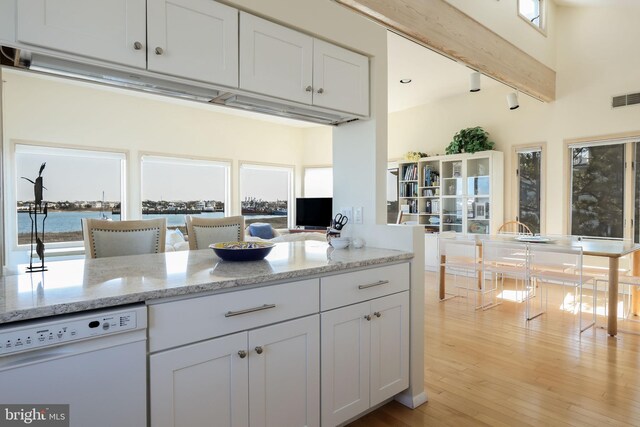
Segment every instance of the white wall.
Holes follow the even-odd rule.
[[[431,104],[391,114],[389,120],[389,158],[400,157],[407,151],[425,151],[430,154],[443,153],[455,132],[462,128],[482,125],[497,144],[497,149],[505,152],[505,219],[515,216],[512,195],[515,178],[506,172],[512,170],[511,153],[514,145],[547,142],[546,205],[547,233],[563,233],[567,216],[563,167],[568,160],[564,148],[564,141],[568,139],[627,133],[640,133],[640,104],[613,110],[610,106],[611,96],[640,90],[637,72],[640,67],[640,56],[636,55],[640,29],[634,22],[640,12],[640,8],[571,8],[559,7],[557,17],[558,36],[557,57],[557,101],[550,103],[543,103],[520,94],[520,109],[508,111],[505,98],[510,89],[502,87],[491,91],[485,90],[475,94],[467,93]]]
[[[524,51],[549,67],[555,70],[556,60],[556,42],[557,38],[556,27],[556,6],[552,0],[545,0],[547,7],[547,16],[546,34],[543,34],[524,20],[518,15],[517,0],[486,0],[482,1],[460,0],[445,0],[451,5],[462,11]]]

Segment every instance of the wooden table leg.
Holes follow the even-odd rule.
[[[636,286],[632,286],[632,299],[631,297],[632,305],[632,315],[638,316],[640,312],[640,287]],[[636,251],[631,254],[632,260],[632,276],[640,276],[640,251]]]
[[[440,258],[439,279],[439,299],[444,301],[445,297],[445,268],[446,256],[441,254]]]
[[[615,257],[609,257],[609,279],[608,302],[608,333],[611,337],[617,335],[617,319],[618,297],[618,287],[619,273],[618,269],[619,265],[619,258]]]

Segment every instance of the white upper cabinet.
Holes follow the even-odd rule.
[[[238,83],[238,10],[210,0],[148,0],[148,70],[185,78],[237,87]]]
[[[251,15],[240,12],[240,88],[297,102],[365,116],[369,115],[369,63],[367,57],[311,37],[296,31]]]
[[[240,12],[240,88],[293,101],[308,104],[312,104],[312,77],[313,39],[306,35],[246,13]]]
[[[17,41],[23,43],[107,61],[138,68],[146,68],[146,4],[144,0],[21,0],[17,2]]]
[[[369,115],[369,70],[367,57],[314,38],[314,60],[313,83],[314,92],[313,105],[354,113],[365,116]]]

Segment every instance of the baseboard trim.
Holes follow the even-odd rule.
[[[395,400],[407,407],[411,409],[414,409],[428,401],[427,393],[424,391],[414,396],[408,392],[404,392],[399,394],[395,396]]]

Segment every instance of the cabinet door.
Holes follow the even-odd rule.
[[[369,115],[369,66],[367,57],[314,38],[313,104],[319,106],[366,116]]]
[[[148,70],[196,80],[236,87],[238,86],[238,10],[210,0],[148,0]]]
[[[19,0],[17,4],[17,38],[19,42],[139,68],[146,68],[146,0]]]
[[[152,427],[171,426],[175,427],[212,425],[212,419],[216,426],[248,426],[248,420],[248,357],[241,358],[238,352],[247,350],[247,332],[232,335],[178,348],[155,354],[150,356],[150,418]]]
[[[312,315],[304,318],[254,330],[249,332],[249,405],[250,423],[251,427],[268,426],[276,427],[285,426],[318,426],[320,421],[319,408],[320,395],[319,324],[319,315]]]
[[[312,100],[312,59],[313,39],[306,35],[251,15],[241,11],[240,16],[240,88],[297,102],[311,104]]]
[[[322,376],[321,385],[322,401],[322,426],[335,426],[361,413],[369,408],[369,380],[370,322],[364,317],[370,315],[370,302],[366,302],[322,313],[321,318],[321,352]]]
[[[400,392],[409,386],[409,300],[408,291],[377,299],[371,301],[372,318],[371,323],[371,406],[376,405]]]

